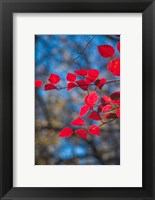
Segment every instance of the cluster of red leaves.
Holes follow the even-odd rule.
[[[88,131],[84,129],[80,128],[82,129],[78,129],[74,131],[72,128],[68,127],[66,127],[60,131],[62,132],[59,133],[59,137],[63,137],[64,138],[69,137],[74,133],[78,136],[82,138],[87,139],[88,133],[91,135],[101,136],[100,135],[100,130],[98,126],[97,125],[93,125],[89,127],[88,126]]]
[[[68,73],[66,77],[66,78],[68,82],[67,86],[67,90],[71,90],[76,87],[78,87],[85,91],[87,91],[90,85],[94,84],[97,88],[101,89],[106,82],[106,79],[104,78],[99,78],[99,74],[100,74],[98,70],[96,69],[92,69],[88,70],[84,69],[77,69],[79,70],[75,70],[74,73]],[[79,79],[80,76],[83,79]]]
[[[112,74],[116,76],[120,76],[120,58],[116,57],[114,57],[115,53],[115,49],[110,45],[109,45],[105,44],[107,45],[102,45],[98,46],[98,50],[101,56],[105,58],[111,58],[111,59],[108,64],[107,68]],[[118,51],[120,52],[120,41],[119,41],[116,46]]]
[[[120,118],[120,91],[117,91],[113,93],[109,96],[102,96],[100,99],[100,103],[99,105],[95,105],[98,103],[99,99],[99,97],[95,90],[90,93],[91,94],[86,95],[84,100],[84,104],[80,109],[79,113],[79,117],[73,120],[71,123],[72,126],[77,126],[81,127],[81,126],[85,125],[85,121],[82,117],[87,115],[88,118],[95,121],[101,121],[101,125],[102,124],[104,124],[102,121],[104,119],[113,120],[117,118]],[[94,124],[93,125],[87,128],[88,129],[80,128],[74,131],[72,128],[67,127],[62,130],[59,135],[59,137],[69,137],[74,133],[79,136],[86,139],[88,135],[89,134],[99,136],[100,134],[100,127]]]
[[[48,79],[49,83],[45,84],[44,88],[45,92],[46,90],[50,90],[57,89],[57,88],[56,84],[60,82],[60,76],[59,76],[56,74],[50,74],[49,78]],[[35,83],[35,87],[42,87],[43,83],[42,80],[36,80]]]
[[[44,90],[50,90],[57,89],[57,88],[56,84],[60,82],[60,77],[56,74],[50,74],[49,79],[48,77],[48,81],[51,83],[46,84],[44,88]]]
[[[85,91],[87,91],[87,94],[84,99],[83,105],[79,111],[79,116],[71,122],[72,127],[77,126],[82,127],[78,129],[74,130],[74,128],[66,127],[59,132],[59,137],[69,137],[74,134],[85,139],[87,138],[88,134],[98,136],[100,135],[100,126],[101,126],[116,119],[116,118],[120,118],[120,91],[113,92],[110,96],[105,96],[99,97],[96,91],[96,88],[101,89],[106,82],[106,78],[99,78],[100,72],[96,69],[92,69],[88,70],[84,69],[78,69],[72,73],[68,73],[66,77],[67,82],[67,91],[71,90],[76,87],[80,88]],[[111,46],[106,44],[107,45],[102,45],[98,46],[98,50],[101,56],[105,58],[110,58],[107,68],[110,72],[116,76],[120,76],[120,58],[114,57],[115,53],[115,49]],[[60,81],[60,77],[56,74],[50,74],[48,79],[49,83],[45,84],[44,90],[49,90],[58,89],[57,85]],[[86,128],[83,127],[85,124],[84,116],[94,121],[99,121],[102,123],[99,125],[94,124]],[[42,87],[43,83],[41,80],[35,80],[35,87]],[[90,85],[94,85],[95,89],[90,92],[89,87]],[[120,52],[120,42],[118,42],[116,46],[118,51]],[[60,87],[59,85],[59,89],[61,89]]]
[[[67,81],[68,81],[67,88],[68,91],[73,89],[74,88],[78,87],[87,92],[90,85],[94,85],[98,88],[101,89],[104,85],[106,83],[106,79],[104,78],[99,78],[99,74],[100,74],[98,70],[96,69],[92,69],[88,70],[84,69],[77,69],[79,70],[75,70],[74,73],[68,73],[66,77]],[[60,82],[60,77],[56,74],[50,74],[50,75],[48,79],[49,83],[45,84],[44,88],[45,92],[47,90],[51,90],[58,89],[57,85],[56,84]],[[36,80],[35,82],[35,86],[37,87],[41,87],[43,83],[41,80]],[[80,79],[81,78],[83,79]]]

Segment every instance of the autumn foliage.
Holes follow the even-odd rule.
[[[105,85],[111,82],[115,82],[115,80],[108,80],[104,77],[100,77],[100,71],[94,68],[89,70],[83,69],[79,69],[74,71],[70,71],[66,76],[67,84],[65,88],[69,93],[74,89],[79,88],[86,92],[85,96],[83,100],[83,104],[79,111],[77,118],[73,119],[70,123],[71,127],[66,127],[61,130],[59,134],[59,137],[65,138],[73,135],[74,134],[82,138],[87,139],[88,135],[100,136],[100,127],[107,123],[109,123],[119,118],[120,118],[120,91],[116,91],[108,96],[104,95],[100,96],[97,91],[102,89]],[[107,68],[108,72],[117,77],[121,76],[120,75],[120,58],[115,56],[116,51],[120,53],[120,42],[118,42],[115,48],[110,45],[106,44],[98,46],[98,52],[104,59],[108,59],[108,63]],[[48,78],[48,82],[43,85],[42,80],[35,80],[35,87],[39,88],[43,86],[45,91],[58,90],[64,89],[58,84],[61,79],[59,75],[51,73]],[[83,118],[84,116],[91,120],[92,120],[92,125],[88,127],[85,127],[86,122]],[[94,86],[93,89],[89,86]]]

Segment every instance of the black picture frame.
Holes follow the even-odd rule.
[[[155,94],[154,90],[155,82],[155,57],[154,53],[155,43],[155,2],[152,0],[87,0],[84,1],[80,0],[71,1],[73,0],[0,0],[0,195],[1,199],[14,199],[23,200],[30,199],[35,200],[39,199],[41,200],[45,199],[60,200],[74,199],[78,200],[91,199],[93,200],[98,199],[110,200],[127,199],[151,200],[155,199],[155,137],[154,133],[155,127],[154,118],[155,110]],[[143,26],[142,30],[143,38],[142,44],[143,48],[143,107],[143,113],[142,125],[143,135],[143,187],[137,188],[58,188],[17,188],[13,187],[13,13],[50,13],[52,12],[78,12],[95,13],[99,12],[142,13]]]

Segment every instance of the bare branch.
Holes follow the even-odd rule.
[[[73,62],[77,59],[83,54],[85,50],[89,45],[91,42],[96,36],[97,35],[93,35],[93,36],[86,44],[83,48],[79,53],[79,55],[75,58],[74,58],[72,62]]]

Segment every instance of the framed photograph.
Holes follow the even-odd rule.
[[[155,110],[154,87],[155,72],[154,67],[155,27],[154,23],[155,17],[155,5],[153,0],[138,0],[80,1],[29,0],[0,0],[0,7],[0,48],[0,74],[1,78],[0,99],[1,118],[0,122],[1,132],[0,158],[1,174],[0,195],[1,199],[77,199],[137,199],[155,199],[155,177],[154,122],[153,124]]]

